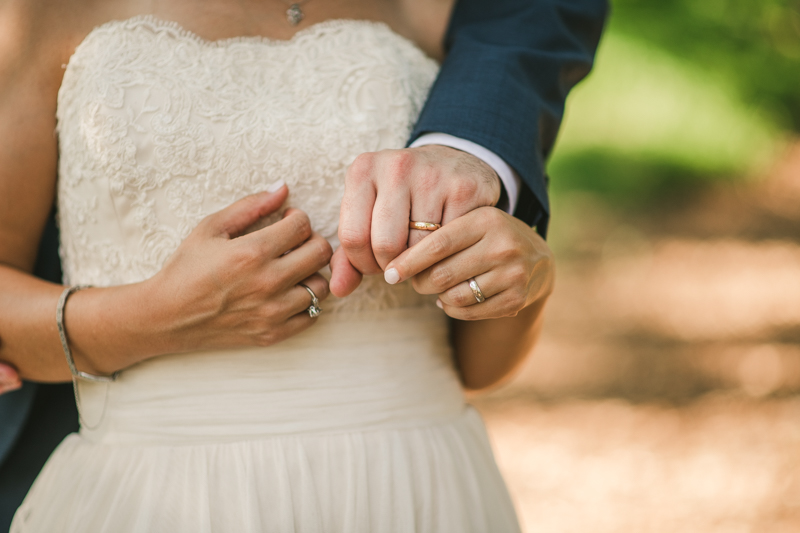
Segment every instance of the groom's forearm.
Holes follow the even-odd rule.
[[[552,147],[562,117],[564,104],[569,89],[589,72],[608,9],[607,0],[459,0],[454,9],[445,44],[447,56],[412,135],[412,141],[426,132],[442,132],[472,141],[497,154],[519,174],[523,182],[516,216],[545,233],[549,211],[544,163]]]

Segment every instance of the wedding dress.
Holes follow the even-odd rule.
[[[479,416],[466,404],[453,365],[445,315],[407,284],[392,286],[373,276],[348,298],[325,300],[323,316],[307,331],[271,347],[169,355],[152,359],[125,370],[113,384],[78,382],[82,427],[55,450],[15,517],[11,532],[148,532],[518,532],[516,517]],[[307,212],[315,230],[335,244],[346,168],[359,153],[403,146],[437,72],[437,64],[383,23],[343,20],[318,23],[285,42],[248,37],[209,42],[171,23],[144,16],[98,26],[76,50],[66,68],[58,99],[59,169],[58,202],[66,283],[105,286],[138,282],[156,274],[169,256],[202,218],[282,178],[291,189],[287,204]]]

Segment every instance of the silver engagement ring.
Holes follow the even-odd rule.
[[[314,292],[306,285],[301,283],[299,285],[306,289],[310,295],[312,299],[311,304],[306,310],[311,318],[317,318],[321,314],[322,310],[319,306],[320,302]]]
[[[486,299],[476,281],[474,278],[470,278],[468,281],[469,286],[472,292],[478,303],[482,303]]]

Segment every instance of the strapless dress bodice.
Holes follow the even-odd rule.
[[[285,42],[252,37],[209,42],[171,23],[144,16],[95,28],[76,50],[66,68],[58,102],[60,154],[58,197],[65,279],[69,283],[102,286],[137,282],[152,276],[202,218],[280,179],[288,183],[290,195],[285,207],[297,207],[308,214],[314,229],[336,246],[339,212],[347,166],[362,152],[403,147],[437,71],[437,64],[383,23],[339,19],[314,25]],[[311,329],[273,347],[163,356],[132,367],[113,386],[79,383],[85,435],[97,439],[136,439],[143,435],[194,435],[198,438],[353,427],[395,412],[402,422],[417,411],[452,413],[463,405],[450,359],[445,317],[406,283],[391,287],[379,277],[370,277],[349,298],[325,300],[323,315]],[[199,418],[187,412],[203,414],[204,430],[177,420]],[[323,415],[322,405],[338,405],[337,416]],[[280,211],[262,223],[268,224],[280,217]],[[272,412],[266,406],[277,406],[284,411]]]
[[[111,285],[135,282],[151,277],[202,218],[247,195],[260,191],[281,178],[291,191],[286,206],[299,208],[309,215],[314,229],[336,246],[339,211],[347,166],[361,153],[403,147],[439,68],[436,63],[382,22],[335,20],[314,25],[283,42],[253,36],[208,42],[172,23],[146,16],[104,24],[90,33],[69,60],[59,93],[57,113],[60,150],[58,201],[65,280],[71,284]],[[327,301],[326,311],[404,307],[422,304],[409,287],[391,287],[374,277],[346,301]]]

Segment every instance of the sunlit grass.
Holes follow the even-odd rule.
[[[589,190],[622,200],[650,200],[652,196],[702,185],[710,180],[738,178],[753,175],[771,158],[784,133],[761,110],[746,105],[738,96],[734,87],[712,71],[695,66],[689,58],[677,58],[644,42],[615,33],[612,28],[605,37],[599,50],[594,71],[569,97],[566,117],[549,169],[552,190],[556,201],[560,191]]]

